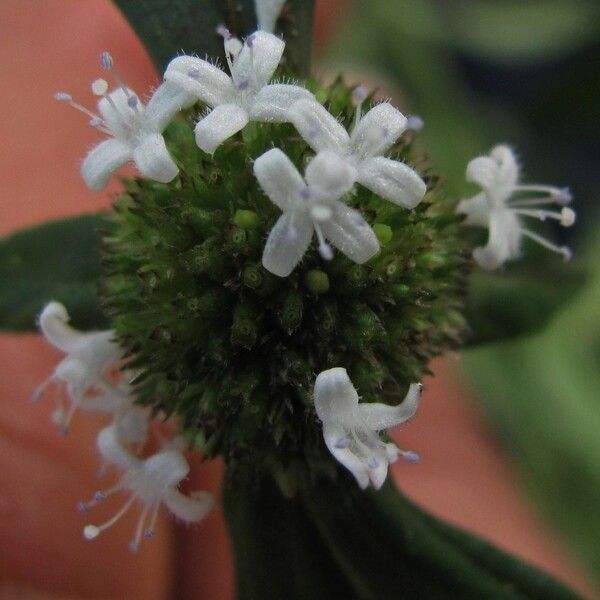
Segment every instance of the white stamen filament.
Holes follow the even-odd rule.
[[[319,244],[318,249],[320,254],[322,258],[329,261],[333,259],[333,252],[331,246],[327,243],[319,225],[313,221],[314,227],[318,240]]]
[[[116,514],[110,519],[100,526],[88,525],[84,528],[83,534],[86,539],[93,539],[120,520],[129,509],[135,500],[135,496],[131,496]]]
[[[570,260],[572,256],[571,250],[567,247],[554,244],[545,238],[527,229],[520,229],[521,233],[549,250],[562,255],[566,261]]]
[[[519,192],[535,192],[546,193],[555,201],[568,203],[572,200],[572,196],[567,187],[562,189],[552,186],[533,184],[527,185],[518,185],[514,187],[514,191]]]
[[[353,90],[352,95],[352,99],[356,107],[354,123],[354,127],[355,129],[362,117],[362,107],[363,103],[366,98],[366,89],[362,86],[358,86]]]
[[[138,519],[135,536],[129,546],[131,551],[135,552],[138,550],[144,529],[144,524],[147,516],[151,506],[145,505]]]
[[[559,221],[561,225],[567,227],[573,225],[575,221],[575,214],[572,209],[564,208],[561,212],[545,210],[536,210],[521,208],[517,208],[512,211],[519,215],[532,217],[544,221],[549,218]]]

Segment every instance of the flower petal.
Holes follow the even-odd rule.
[[[360,213],[339,201],[329,202],[329,206],[333,209],[333,216],[327,221],[323,221],[320,225],[325,238],[354,262],[361,264],[373,257],[379,250],[379,243],[376,235]]]
[[[322,372],[316,378],[313,394],[316,413],[320,420],[324,423],[328,423],[342,420],[353,412],[358,405],[359,399],[358,394],[351,381],[345,368],[339,367],[335,367]]]
[[[246,110],[235,104],[222,104],[217,106],[205,117],[198,122],[195,129],[196,142],[198,147],[209,154],[213,154],[219,145],[224,141],[242,129],[249,122],[249,116]]]
[[[170,511],[177,517],[187,522],[197,522],[203,519],[210,511],[214,504],[212,496],[207,492],[200,491],[194,492],[188,497],[173,488],[166,491],[163,501]]]
[[[311,241],[313,232],[313,223],[305,212],[290,211],[283,214],[278,220],[270,233],[265,246],[262,258],[262,265],[270,272],[280,277],[287,277],[301,260],[305,253]]]
[[[382,103],[377,105],[364,115],[352,132],[350,145],[352,154],[361,158],[366,158],[381,155],[387,151],[396,141],[406,128],[408,119],[398,110],[389,103]]]
[[[89,152],[82,163],[81,170],[81,174],[88,187],[94,191],[101,191],[107,184],[113,172],[133,158],[132,148],[127,144],[116,139],[109,139],[100,143]]]
[[[255,97],[250,113],[252,120],[262,122],[289,122],[289,109],[296,102],[302,100],[314,100],[313,94],[304,88],[296,85],[280,84],[273,84],[262,87]]]
[[[346,434],[343,428],[337,424],[326,421],[323,424],[323,434],[325,443],[330,452],[338,462],[352,473],[361,489],[365,489],[369,486],[370,477],[365,462],[352,451],[352,447],[346,447],[338,442],[345,439]]]
[[[232,70],[232,76],[235,82],[239,83],[245,81],[253,82],[253,87],[260,88],[269,82],[281,60],[285,46],[284,42],[278,37],[265,31],[257,31],[247,38],[239,54],[234,60]],[[247,44],[251,38],[251,45]]]
[[[407,209],[411,209],[420,203],[426,193],[426,184],[413,169],[401,162],[382,157],[374,157],[363,161],[359,164],[357,181],[378,195]]]
[[[457,213],[466,215],[466,218],[463,224],[484,227],[488,227],[490,217],[491,207],[487,193],[483,192],[469,199],[461,200],[458,204],[456,210]]]
[[[133,157],[134,162],[140,173],[151,179],[160,182],[166,183],[172,180],[177,174],[179,170],[168,151],[163,136],[159,133],[154,133],[143,136],[134,150]]]
[[[143,115],[144,123],[143,127],[145,131],[158,133],[162,132],[172,119],[174,115],[183,109],[193,105],[197,100],[197,96],[187,91],[181,87],[170,82],[164,82],[156,89],[145,108]]]
[[[401,404],[397,406],[392,406],[381,403],[363,403],[359,405],[359,410],[367,425],[373,430],[378,431],[385,430],[400,424],[411,418],[416,412],[419,404],[422,386],[418,383],[410,385],[408,393]]]
[[[125,448],[119,440],[117,429],[113,425],[101,430],[97,438],[97,446],[103,458],[112,464],[124,470],[141,468],[143,462]]]
[[[336,153],[329,151],[324,151],[318,153],[309,163],[306,168],[305,175],[306,180],[311,189],[318,195],[335,200],[340,198],[352,189],[357,175],[356,169],[344,160]]]
[[[284,152],[278,149],[274,148],[261,155],[254,161],[254,173],[262,189],[272,202],[284,211],[300,208],[302,204],[299,194],[306,186],[304,181],[296,168]]]
[[[487,270],[494,270],[508,260],[513,259],[518,257],[520,253],[520,244],[522,236],[518,217],[510,211],[501,209],[497,209],[492,212],[490,216],[489,227],[489,236],[487,246],[476,248],[473,253],[473,257],[480,266]]]
[[[348,151],[349,137],[344,127],[318,102],[309,100],[300,100],[293,105],[289,112],[289,118],[305,141],[317,152],[325,150],[331,150],[340,154],[344,154]]]
[[[273,32],[275,25],[280,13],[285,0],[256,0],[255,4],[255,8],[257,19],[259,29],[268,32]]]
[[[192,95],[212,107],[227,102],[234,92],[234,87],[230,77],[215,65],[196,57],[186,56],[179,56],[172,60],[167,67],[164,77],[165,81],[169,82],[178,87],[186,93]]]
[[[151,456],[143,461],[143,467],[145,475],[156,482],[157,486],[163,488],[177,486],[188,474],[190,469],[187,461],[179,450],[173,449],[165,449]]]

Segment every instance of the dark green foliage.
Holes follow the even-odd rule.
[[[286,499],[269,477],[258,478],[233,470],[225,481],[223,501],[234,545],[239,599],[267,600],[283,598],[301,600],[314,598],[380,600],[406,598],[440,599],[453,598],[469,599],[490,598],[501,600],[518,599],[575,600],[577,595],[543,573],[506,554],[480,539],[446,524],[420,509],[399,493],[389,481],[380,492],[362,492],[348,474],[342,472],[334,483],[329,479],[321,479],[316,486],[301,487],[293,499]]]
[[[85,215],[60,221],[53,221],[37,227],[21,231],[0,241],[0,328],[7,330],[35,330],[37,316],[48,301],[55,300],[65,304],[75,326],[85,328],[107,326],[106,319],[99,310],[97,294],[101,271],[99,256],[101,240],[99,230],[107,227],[108,223],[103,215]]]
[[[163,72],[169,61],[177,55],[182,53],[224,58],[222,38],[216,34],[217,25],[224,24],[237,36],[245,36],[256,30],[257,26],[254,10],[254,0],[114,0],[144,44],[159,72]],[[278,23],[278,33],[283,33],[287,46],[285,61],[288,70],[299,76],[307,76],[309,67],[314,6],[314,0],[287,0]]]
[[[559,260],[553,255],[543,255],[536,260],[534,251],[532,256],[520,263],[509,263],[501,272],[488,272],[478,269],[472,274],[469,284],[469,293],[466,305],[466,317],[470,330],[465,340],[467,345],[474,346],[532,334],[545,326],[559,309],[567,305],[582,288],[586,280],[584,272]]]
[[[430,186],[425,199],[414,212],[402,209],[361,188],[347,200],[371,223],[380,223],[386,239],[382,251],[366,265],[355,265],[338,252],[329,264],[318,256],[315,243],[289,278],[278,278],[262,268],[261,257],[266,237],[281,212],[260,190],[252,172],[252,160],[273,146],[282,148],[301,169],[311,153],[290,125],[251,124],[237,137],[219,147],[213,159],[194,147],[191,121],[174,123],[166,132],[168,143],[181,166],[181,175],[168,186],[144,180],[130,181],[125,195],[115,204],[114,235],[106,240],[104,297],[117,334],[133,356],[133,365],[143,370],[138,380],[139,400],[169,414],[176,412],[189,439],[210,455],[222,453],[230,463],[251,458],[255,464],[265,460],[285,467],[298,456],[321,456],[321,433],[313,414],[310,396],[316,373],[335,366],[345,366],[365,399],[396,403],[403,398],[409,383],[420,380],[431,357],[458,343],[462,325],[461,308],[464,282],[468,267],[451,201],[446,198],[420,156],[410,133],[402,137],[395,151],[399,157],[418,167]],[[349,91],[339,82],[317,93],[350,125],[353,114]]]

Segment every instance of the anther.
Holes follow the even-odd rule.
[[[139,547],[138,543],[135,541],[131,541],[128,546],[130,551],[135,554],[138,551]]]
[[[82,513],[86,513],[89,512],[90,508],[89,504],[83,501],[78,503],[78,511]]]
[[[152,529],[146,529],[143,534],[145,538],[150,538],[154,536],[154,530]]]
[[[420,116],[416,115],[410,115],[407,117],[406,130],[413,131],[419,131],[423,128],[424,124],[423,120]]]
[[[96,538],[100,533],[100,529],[96,526],[92,525],[88,525],[84,527],[83,531],[83,535],[87,540],[91,540]]]
[[[251,35],[247,37],[245,41],[247,46],[250,48],[252,48],[254,44],[256,36],[254,35],[256,34],[251,34]]]
[[[112,57],[109,52],[105,51],[101,53],[100,58],[100,62],[103,69],[107,71],[111,71],[112,70],[114,66],[114,62]]]
[[[410,451],[401,451],[402,456],[405,461],[411,464],[416,464],[420,461],[420,457],[417,453]]]
[[[310,189],[308,186],[306,186],[301,189],[300,194],[303,199],[308,200],[310,197],[311,196]]]
[[[320,244],[319,245],[319,252],[322,258],[329,261],[333,259],[333,252],[331,246],[326,243],[322,243]]]
[[[192,68],[188,70],[188,76],[194,79],[199,79],[200,75],[200,70],[197,68]]]
[[[222,37],[226,40],[231,39],[232,35],[228,29],[222,24],[219,24],[216,29],[216,33]]]
[[[560,224],[565,227],[569,227],[573,225],[576,219],[576,215],[575,211],[565,206],[561,211],[561,215]]]
[[[138,100],[137,96],[133,95],[132,95],[128,97],[127,102],[128,106],[131,108],[137,108]]]
[[[94,500],[95,498],[96,502],[101,502],[105,500],[107,496],[107,494],[103,491],[97,491],[94,495]]]
[[[95,80],[92,84],[91,88],[94,95],[99,96],[105,96],[108,90],[108,82],[105,80],[100,78]]]
[[[553,201],[560,203],[569,204],[572,200],[572,194],[569,188],[565,186],[565,188],[553,190],[550,194]]]
[[[73,100],[72,96],[69,94],[65,92],[56,92],[54,95],[54,99],[65,102],[72,102]]]
[[[352,100],[355,105],[360,105],[366,99],[367,93],[366,89],[362,86],[359,86],[353,89],[352,96]]]

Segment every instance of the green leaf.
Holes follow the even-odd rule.
[[[46,302],[56,300],[65,304],[75,326],[86,328],[105,326],[106,322],[99,309],[97,291],[101,274],[100,259],[100,239],[99,229],[107,227],[107,222],[102,214],[91,214],[47,223],[37,227],[20,231],[0,241],[0,329],[18,331],[35,330],[37,317]]]
[[[589,265],[592,275],[589,282],[540,334],[523,340],[490,346],[465,353],[464,368],[490,421],[496,429],[501,441],[512,456],[533,496],[552,523],[572,545],[573,549],[587,564],[592,574],[600,581],[600,555],[597,548],[600,535],[600,516],[597,509],[600,504],[600,407],[597,394],[600,389],[600,324],[598,304],[600,293],[600,244],[595,244]]]
[[[466,318],[471,331],[466,341],[471,346],[527,335],[541,329],[561,307],[568,303],[582,287],[586,279],[583,270],[559,261],[554,257],[542,262],[533,257],[529,260],[508,265],[503,271],[488,272],[476,268],[471,277],[466,310]]]
[[[292,499],[285,499],[270,479],[241,478],[230,472],[224,488],[224,505],[234,547],[238,580],[238,598],[267,600],[285,597],[291,600],[313,598],[346,599],[448,598],[450,593],[455,598],[534,599],[576,599],[577,595],[541,572],[495,548],[486,542],[448,525],[429,515],[402,496],[389,481],[380,492],[361,491],[350,477],[341,472],[337,481],[321,480]]]
[[[224,58],[222,40],[215,31],[219,24],[226,24],[235,35],[245,36],[257,28],[253,0],[114,0],[146,47],[158,71],[162,73],[170,60],[182,51],[187,54],[196,54],[201,57]],[[288,0],[279,21],[279,32],[283,33],[287,46],[286,54],[290,70],[299,76],[306,76],[309,70],[312,39],[314,0]]]

